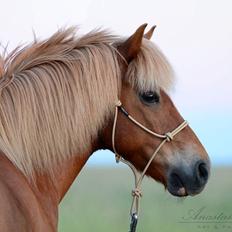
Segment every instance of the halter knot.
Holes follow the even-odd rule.
[[[132,196],[135,197],[141,198],[142,196],[142,191],[140,189],[136,188],[133,190],[132,191]]]
[[[115,105],[116,107],[120,107],[122,104],[120,100],[118,100]]]
[[[166,136],[166,140],[169,142],[173,140],[173,136],[171,132],[168,132],[164,135]]]

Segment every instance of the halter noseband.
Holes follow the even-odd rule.
[[[116,105],[115,106],[115,114],[112,132],[112,144],[113,150],[115,154],[117,164],[120,161],[124,163],[130,167],[134,175],[135,181],[135,187],[133,191],[132,189],[132,203],[130,211],[131,221],[130,228],[129,232],[135,232],[136,230],[137,223],[139,212],[139,207],[140,199],[142,195],[141,187],[142,181],[148,168],[163,145],[167,142],[171,142],[176,134],[177,134],[181,131],[188,125],[188,121],[183,121],[179,126],[172,131],[164,134],[159,134],[152,131],[144,126],[132,117],[125,109],[122,105],[121,101],[118,101]],[[115,145],[115,136],[118,114],[119,108],[123,114],[137,126],[139,127],[148,133],[158,138],[162,139],[162,141],[156,149],[145,167],[142,173],[140,174],[133,164],[123,158],[117,153]]]

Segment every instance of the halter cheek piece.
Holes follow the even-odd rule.
[[[184,129],[188,124],[187,120],[182,122],[179,126],[172,131],[164,134],[159,134],[152,131],[147,128],[140,123],[131,116],[125,109],[120,101],[119,100],[115,106],[115,113],[113,126],[112,133],[112,144],[113,150],[115,154],[117,164],[120,161],[124,163],[130,167],[134,175],[135,181],[135,187],[133,191],[132,189],[132,203],[130,211],[131,221],[130,228],[129,232],[135,232],[136,230],[137,222],[139,214],[139,208],[140,198],[142,197],[141,184],[147,170],[157,154],[162,147],[166,142],[171,142],[174,138],[174,136]],[[137,126],[148,133],[158,138],[162,139],[162,141],[156,149],[141,174],[138,171],[130,162],[124,159],[117,153],[115,145],[115,137],[117,120],[118,116],[118,112],[119,110],[130,120]]]

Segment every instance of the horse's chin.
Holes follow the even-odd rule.
[[[156,181],[164,185],[165,190],[168,190],[169,193],[174,196],[179,197],[185,197],[187,196],[192,194],[188,194],[188,193],[185,187],[183,186],[171,186],[167,183],[166,183],[165,179],[159,179],[157,180],[156,178]]]

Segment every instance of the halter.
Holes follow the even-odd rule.
[[[121,100],[120,102],[119,100],[115,106],[115,114],[112,132],[112,144],[113,150],[115,154],[117,164],[120,161],[124,163],[130,167],[134,175],[135,185],[134,183],[135,187],[132,191],[132,203],[130,211],[131,220],[129,232],[135,232],[136,230],[137,223],[139,214],[140,198],[142,197],[142,191],[141,189],[142,181],[144,177],[147,170],[157,154],[162,147],[166,142],[171,142],[176,134],[177,134],[181,131],[188,125],[188,121],[184,121],[177,127],[172,131],[165,134],[159,134],[152,131],[147,128],[140,123],[131,116],[122,106]],[[119,110],[130,120],[137,126],[141,128],[141,129],[154,136],[155,137],[162,139],[162,141],[156,149],[141,174],[140,173],[135,167],[133,164],[123,158],[117,153],[115,145],[115,136],[118,113]]]

